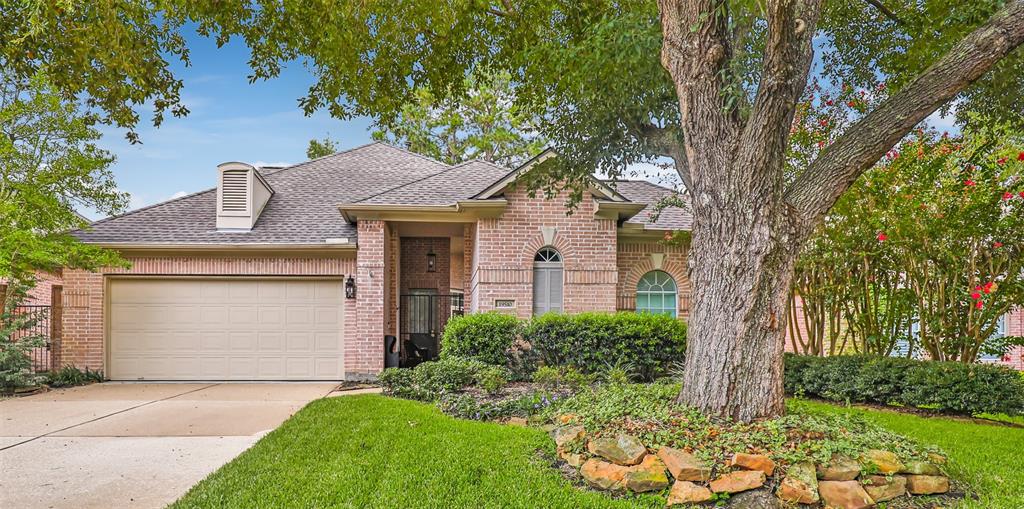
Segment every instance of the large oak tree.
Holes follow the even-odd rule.
[[[695,218],[690,255],[693,302],[682,401],[711,413],[749,421],[783,412],[781,376],[785,306],[796,254],[823,216],[853,181],[914,127],[939,108],[978,112],[1024,126],[1024,58],[1018,48],[1024,40],[1024,0],[658,0],[491,0],[316,2],[262,0],[231,2],[133,2],[122,16],[104,2],[88,8],[64,2],[0,8],[0,28],[20,35],[1,42],[3,54],[20,69],[57,67],[69,92],[87,92],[117,123],[135,120],[121,106],[156,97],[157,111],[179,111],[178,82],[167,79],[166,55],[188,56],[175,32],[188,21],[222,41],[240,35],[252,50],[253,79],[276,77],[282,65],[307,64],[317,79],[299,103],[307,112],[326,107],[334,116],[370,115],[385,122],[394,119],[418,87],[443,98],[465,94],[464,77],[478,67],[510,72],[515,81],[518,107],[544,118],[541,132],[563,156],[547,168],[547,185],[581,187],[595,167],[616,176],[630,163],[670,157],[688,190]],[[885,80],[888,97],[857,119],[790,180],[782,169],[794,109],[812,73],[837,84],[869,88]],[[82,43],[65,40],[72,32],[104,34]]]

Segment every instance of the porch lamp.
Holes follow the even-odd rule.
[[[433,249],[432,244],[430,249],[426,256],[427,258],[427,272],[436,272],[436,262],[437,256]]]
[[[356,289],[355,282],[354,278],[350,275],[345,281],[344,285],[345,295],[347,299],[354,299],[356,294]]]

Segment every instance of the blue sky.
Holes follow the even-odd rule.
[[[192,65],[188,68],[177,62],[174,71],[185,82],[181,98],[192,113],[183,118],[167,117],[159,128],[154,128],[150,120],[151,110],[140,107],[142,119],[137,127],[143,144],[134,146],[124,138],[125,130],[104,127],[101,146],[118,157],[113,167],[118,187],[132,195],[131,209],[167,200],[172,197],[212,187],[215,181],[215,168],[220,163],[234,160],[265,164],[296,163],[305,160],[306,147],[310,138],[321,138],[328,134],[346,148],[370,142],[370,120],[365,117],[342,122],[322,112],[306,117],[296,103],[313,81],[311,74],[298,62],[290,64],[277,79],[249,84],[248,49],[239,41],[218,49],[213,41],[191,33],[189,37]],[[82,212],[96,219],[96,213]]]

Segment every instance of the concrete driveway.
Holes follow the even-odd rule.
[[[336,383],[107,383],[0,401],[0,507],[23,508],[138,508],[161,507],[174,501],[198,481],[239,454],[310,401],[330,394]]]

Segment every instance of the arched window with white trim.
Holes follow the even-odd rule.
[[[552,247],[543,247],[535,254],[533,268],[533,314],[538,315],[550,312],[563,312],[563,267],[561,254]]]
[[[647,312],[655,314],[663,314],[673,317],[677,317],[678,301],[678,295],[676,281],[667,273],[660,270],[656,270],[646,273],[639,281],[637,286],[636,305],[636,312]]]

